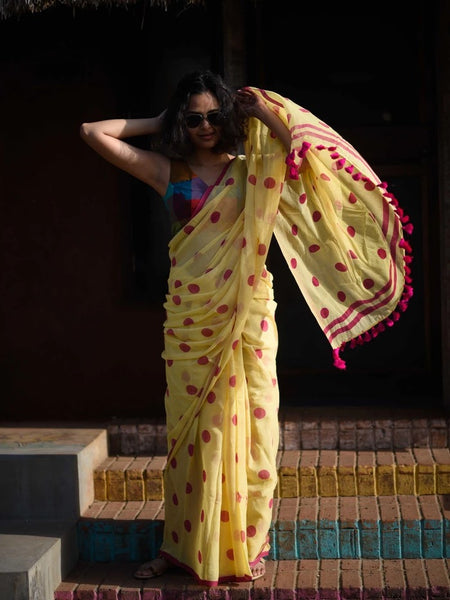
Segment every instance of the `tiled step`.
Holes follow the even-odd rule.
[[[428,408],[424,401],[424,408],[399,409],[394,407],[377,406],[349,406],[285,407],[282,399],[279,413],[280,431],[279,450],[354,450],[367,451],[388,450],[392,451],[418,447],[446,448],[450,441],[450,417],[444,409]],[[162,455],[167,454],[166,427],[163,419],[114,421],[107,424],[110,455],[135,456]]]
[[[448,600],[450,596],[449,561],[444,559],[362,560],[324,560],[306,560],[266,561],[266,576],[253,582],[219,586],[215,588],[207,588],[194,583],[192,578],[179,569],[173,569],[157,579],[151,579],[141,582],[132,577],[138,563],[111,563],[104,565],[80,563],[77,568],[55,591],[55,600],[95,600],[100,598],[110,600],[388,600],[399,599]]]
[[[325,558],[450,558],[450,508],[447,497],[432,495],[418,496],[401,496],[366,497],[289,498],[276,500],[273,509],[273,521],[270,530],[271,551],[270,558],[279,560]],[[80,555],[83,560],[101,562],[120,560],[142,561],[155,556],[161,544],[164,522],[164,505],[162,501],[142,502],[95,502],[78,523],[78,534]]]
[[[411,450],[391,452],[312,450],[299,451],[287,450],[278,453],[278,483],[275,495],[284,498],[300,496],[305,497],[361,496],[402,494],[407,495],[450,494],[450,450],[446,448],[415,448]],[[142,457],[108,457],[94,472],[95,500],[126,501],[159,500],[163,498],[163,471],[166,460],[164,456]]]

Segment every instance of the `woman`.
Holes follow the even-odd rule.
[[[277,341],[271,274],[266,270],[265,261],[273,232],[305,297],[332,346],[336,367],[345,368],[338,351],[348,341],[359,343],[373,337],[403,311],[412,292],[405,282],[405,252],[410,248],[403,238],[402,216],[393,197],[352,146],[311,113],[275,93],[248,87],[233,93],[218,76],[208,71],[188,75],[180,82],[167,110],[156,118],[103,121],[81,125],[81,137],[104,158],[152,187],[162,196],[170,214],[173,236],[169,244],[170,269],[164,329],[167,390],[165,399],[169,452],[164,478],[165,508],[164,541],[158,558],[141,566],[135,577],[148,578],[163,574],[172,563],[186,568],[201,583],[212,586],[221,582],[251,580],[263,575],[275,485],[277,481],[276,456],[278,445],[278,392],[275,360]],[[123,138],[147,134],[160,134],[167,150],[158,152],[143,150],[124,142]],[[245,155],[235,155],[239,143],[244,142]]]

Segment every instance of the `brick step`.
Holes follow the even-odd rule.
[[[402,451],[360,451],[310,450],[287,450],[278,452],[278,483],[275,495],[283,498],[300,496],[304,497],[363,496],[386,496],[398,494],[409,495],[450,494],[450,450],[446,448],[415,448]],[[106,458],[94,471],[94,491],[96,500],[123,501],[161,500],[163,496],[163,472],[166,462],[165,456],[141,457],[129,457],[118,456]]]
[[[365,450],[369,451],[386,450],[400,450],[416,447],[446,448],[450,443],[450,417],[444,409],[430,408],[399,408],[382,406],[382,401],[375,406],[313,406],[285,407],[282,400],[279,413],[280,433],[280,450]],[[143,456],[167,453],[166,428],[165,421],[161,418],[151,420],[139,419],[120,422],[116,420],[107,424],[110,454],[126,456]]]
[[[450,508],[447,497],[434,495],[418,496],[398,496],[363,497],[291,498],[275,500],[270,535],[271,549],[270,558],[279,560],[325,558],[437,558],[450,557]],[[164,503],[160,501],[134,502],[102,502],[96,501],[84,514],[78,524],[78,533],[80,556],[83,560],[101,562],[119,560],[130,560],[143,561],[156,555],[162,541],[164,521]]]
[[[56,588],[54,596],[55,600],[94,600],[98,599],[119,600],[295,600],[334,600],[343,599],[374,600],[411,599],[448,600],[450,596],[449,559],[422,559],[384,560],[378,559],[356,560],[343,559],[339,560],[325,559],[321,560],[306,560],[266,561],[266,576],[253,582],[218,586],[214,588],[207,588],[194,583],[192,578],[179,569],[172,569],[161,577],[140,582],[132,577],[138,563],[113,563],[105,564],[79,563],[76,569]]]

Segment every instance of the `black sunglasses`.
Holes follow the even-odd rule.
[[[221,113],[217,110],[209,111],[205,116],[201,113],[192,113],[185,115],[185,122],[187,127],[191,129],[196,128],[206,119],[210,125],[214,126],[220,124],[221,120]]]

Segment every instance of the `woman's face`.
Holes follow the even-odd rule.
[[[189,127],[187,122],[186,127],[189,138],[195,148],[208,150],[214,148],[220,139],[220,126],[211,124],[205,117],[209,114],[214,121],[214,115],[216,115],[220,109],[219,103],[216,97],[210,92],[204,92],[199,94],[193,94],[190,99],[189,105],[185,116],[188,117],[194,115],[202,115],[203,119],[194,127]]]

